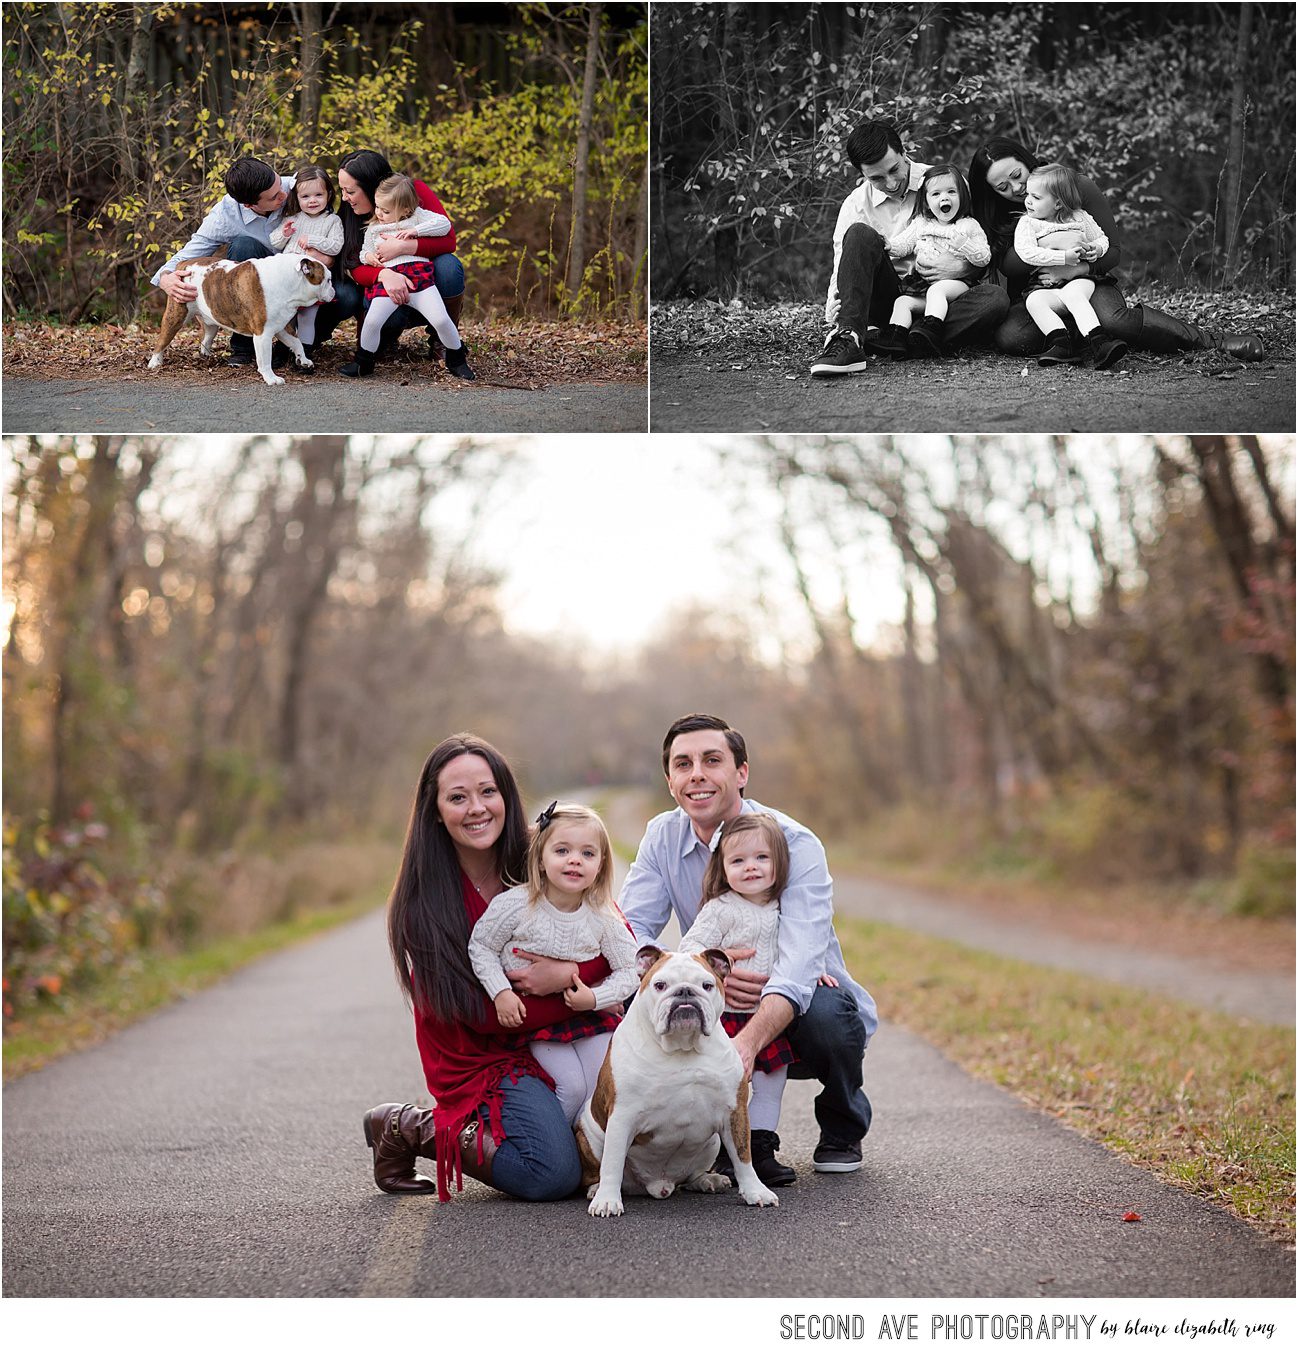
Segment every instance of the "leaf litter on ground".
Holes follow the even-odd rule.
[[[465,324],[464,331],[480,384],[523,389],[578,383],[644,383],[647,375],[647,330],[645,324],[604,320],[554,322],[508,318]],[[124,380],[176,380],[207,385],[248,378],[246,371],[226,366],[228,333],[218,337],[211,357],[199,353],[200,329],[187,323],[167,350],[164,365],[157,373],[146,370],[158,334],[153,324],[60,326],[37,322],[14,322],[3,325],[5,374],[65,379],[99,378],[116,370]],[[423,326],[405,332],[396,357],[380,362],[375,378],[405,384],[438,384],[461,390],[474,388],[449,375],[443,363],[430,360]],[[331,379],[354,354],[350,326],[316,350],[316,371],[303,379]]]

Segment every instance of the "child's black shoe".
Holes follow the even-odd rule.
[[[457,349],[446,351],[446,364],[449,371],[458,378],[468,381],[476,380],[476,374],[469,365],[467,360],[468,352],[467,344],[461,342],[461,346]]]
[[[910,332],[908,340],[910,355],[917,359],[930,359],[943,356],[943,344],[944,320],[933,316],[926,316]]]
[[[780,1148],[780,1140],[775,1132],[763,1130],[752,1130],[750,1134],[752,1163],[760,1181],[770,1188],[786,1186],[796,1181],[796,1172],[776,1158],[775,1152]]]
[[[871,353],[897,360],[907,360],[910,354],[908,350],[908,329],[897,324],[889,324],[884,328],[866,336],[862,346]]]
[[[1039,365],[1048,366],[1075,363],[1078,359],[1078,354],[1073,340],[1067,328],[1061,328],[1052,333],[1049,344],[1037,359]]]
[[[353,361],[340,368],[340,374],[349,377],[368,377],[373,375],[375,368],[376,354],[360,350]]]
[[[1095,329],[1084,338],[1086,353],[1090,358],[1095,369],[1101,370],[1113,367],[1127,354],[1128,348],[1122,340],[1105,334],[1101,329]]]

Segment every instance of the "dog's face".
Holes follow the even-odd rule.
[[[324,304],[334,300],[335,292],[329,270],[319,260],[304,257],[300,260],[299,269],[306,283],[313,288],[319,288],[319,301]]]
[[[724,1005],[723,982],[731,967],[724,952],[713,948],[699,955],[666,953],[652,945],[646,945],[637,952],[637,968],[642,981],[632,1011],[642,1008],[655,1037],[673,1047],[696,1045],[699,1039],[709,1036],[718,1025]]]

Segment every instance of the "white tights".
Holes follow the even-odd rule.
[[[582,1108],[593,1093],[612,1033],[602,1033],[579,1039],[570,1043],[535,1041],[529,1044],[530,1051],[555,1082],[558,1099],[570,1125],[574,1124]]]
[[[298,310],[296,318],[296,331],[299,341],[304,345],[309,345],[315,342],[315,328],[316,316],[320,306],[318,302]]]
[[[787,1078],[787,1066],[770,1072],[754,1071],[751,1077],[752,1093],[748,1110],[750,1130],[777,1130],[780,1115],[782,1095]]]
[[[448,351],[456,351],[462,346],[458,330],[451,320],[441,296],[434,285],[410,294],[406,302],[431,322],[439,338]],[[387,296],[376,296],[371,300],[363,325],[360,340],[361,349],[373,353],[379,349],[381,331],[384,323],[400,307]]]
[[[894,304],[890,322],[904,328],[910,328],[914,315],[921,314],[942,320],[946,318],[949,303],[969,289],[967,283],[957,280],[942,280],[930,284],[924,297],[900,296]]]
[[[1026,307],[1037,327],[1046,335],[1065,328],[1062,313],[1072,313],[1080,334],[1084,336],[1100,327],[1100,320],[1089,301],[1095,290],[1095,282],[1086,278],[1074,278],[1060,287],[1034,291],[1027,296]]]

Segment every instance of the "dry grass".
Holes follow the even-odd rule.
[[[1233,1212],[1276,1241],[1294,1243],[1294,1039],[1292,1029],[1270,1027],[1088,978],[1005,959],[884,925],[842,920],[838,925],[850,969],[866,974],[884,1017],[924,1037],[973,1074],[988,1079],[1166,1180]]]

